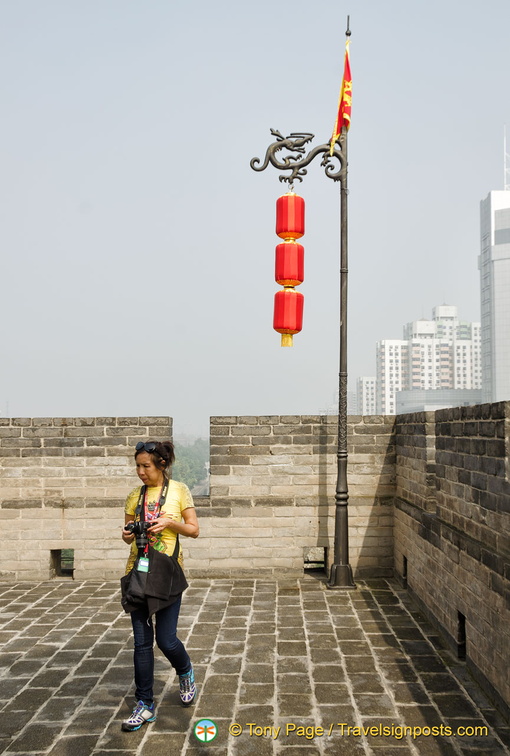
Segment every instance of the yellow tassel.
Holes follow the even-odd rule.
[[[281,334],[281,347],[292,347],[293,345],[293,335],[291,334]]]

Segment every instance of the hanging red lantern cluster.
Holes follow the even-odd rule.
[[[296,240],[304,235],[304,199],[292,191],[278,198],[276,205],[276,234],[285,241],[276,246],[275,271],[275,281],[285,288],[275,293],[273,328],[281,334],[281,346],[293,346],[293,335],[301,331],[302,327],[304,296],[293,288],[304,281],[304,247],[300,244]]]

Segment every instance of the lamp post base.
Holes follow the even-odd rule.
[[[333,564],[331,567],[330,578],[328,583],[326,584],[328,589],[357,589],[353,579],[352,570],[350,565]]]

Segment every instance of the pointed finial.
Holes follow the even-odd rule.
[[[349,27],[350,21],[350,16],[347,16],[347,28],[345,33],[347,37],[351,36],[351,32]]]

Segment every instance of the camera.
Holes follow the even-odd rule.
[[[138,549],[144,549],[148,542],[147,530],[155,523],[147,521],[139,521],[137,522],[131,522],[126,525],[124,529],[130,533],[134,534],[136,541],[136,545]]]

